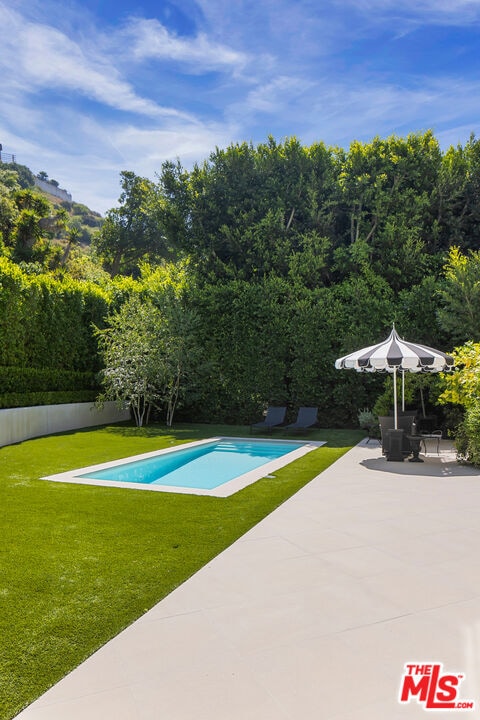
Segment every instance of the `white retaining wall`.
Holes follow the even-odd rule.
[[[107,402],[102,410],[98,410],[93,403],[76,403],[5,409],[0,409],[0,447],[22,441],[31,438],[64,431],[128,420],[130,416],[129,410],[123,411],[119,410],[115,402]]]
[[[62,200],[72,202],[72,195],[65,190],[54,185],[47,181],[44,181],[36,177],[35,176],[34,181],[36,186],[53,196],[57,197]]]

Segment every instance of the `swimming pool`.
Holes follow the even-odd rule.
[[[316,442],[216,437],[120,460],[66,472],[44,478],[49,480],[141,489],[210,495],[226,497],[257,480],[266,476],[323,444]]]

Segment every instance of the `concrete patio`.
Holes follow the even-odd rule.
[[[429,453],[423,464],[386,462],[377,442],[362,442],[16,717],[20,720],[240,720],[413,720],[430,715],[414,697],[407,705],[397,701],[405,663],[443,663],[444,673],[464,675],[456,700],[474,700],[476,711],[436,710],[435,718],[478,718],[480,698],[480,472],[456,464],[447,443],[441,442],[440,455]]]

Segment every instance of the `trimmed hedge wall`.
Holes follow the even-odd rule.
[[[99,387],[96,374],[92,372],[80,372],[48,368],[44,369],[34,368],[0,367],[0,408],[23,407],[36,405],[94,401],[98,393]]]
[[[96,377],[101,365],[92,325],[102,326],[109,309],[110,298],[107,292],[92,283],[76,281],[69,277],[57,279],[49,275],[29,275],[5,257],[0,257],[0,408],[21,407],[35,405],[94,401],[98,393],[99,385]]]
[[[51,391],[94,390],[98,389],[98,383],[94,372],[81,372],[65,370],[61,370],[54,368],[34,368],[0,367],[0,393],[25,393]]]
[[[106,292],[92,283],[76,281],[71,278],[55,279],[48,275],[28,275],[5,257],[0,257],[0,366],[28,368],[54,368],[65,370],[97,372],[100,368],[96,340],[92,332],[92,323],[101,326],[108,311],[110,300]]]
[[[95,402],[98,392],[90,390],[74,390],[70,391],[35,392],[29,393],[10,393],[0,394],[0,409],[49,405],[84,402]]]

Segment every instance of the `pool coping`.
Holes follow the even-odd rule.
[[[228,497],[251,484],[269,476],[280,469],[310,452],[326,444],[326,441],[315,441],[296,439],[251,438],[228,436],[216,436],[192,442],[183,443],[166,448],[102,463],[75,469],[43,477],[40,479],[57,482],[120,488],[144,491],[162,492],[219,497]],[[190,488],[191,487],[144,484],[78,477],[87,473],[110,468],[136,461],[171,453],[181,449],[196,447],[222,440],[246,440],[253,442],[266,442],[288,444],[304,443],[302,446],[253,470],[243,474],[212,489]]]

